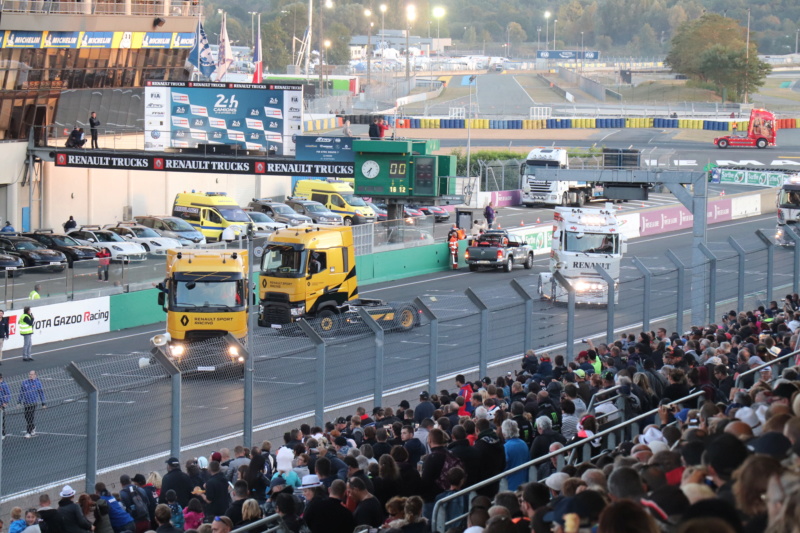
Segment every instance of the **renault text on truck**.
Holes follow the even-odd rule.
[[[173,216],[182,218],[198,230],[209,240],[217,241],[221,240],[224,229],[231,228],[234,237],[247,233],[247,228],[251,221],[247,215],[235,201],[223,192],[214,192],[198,193],[177,193],[173,207]]]
[[[602,188],[593,183],[574,181],[548,181],[541,179],[537,179],[536,172],[538,168],[551,167],[566,169],[569,167],[569,157],[566,149],[558,148],[545,148],[539,147],[530,151],[526,158],[525,164],[521,167],[522,181],[522,203],[527,206],[542,205],[559,205],[564,206],[573,205],[580,206],[594,198],[602,195]]]
[[[777,127],[775,116],[772,112],[761,109],[752,109],[748,124],[747,131],[742,133],[715,138],[713,143],[722,149],[729,147],[756,147],[762,149],[767,147],[776,145]]]
[[[259,325],[265,327],[280,327],[303,318],[318,318],[321,332],[330,332],[341,326],[361,321],[356,309],[363,308],[386,329],[409,330],[418,323],[418,311],[411,305],[386,303],[380,300],[358,299],[358,290],[352,228],[344,226],[323,228],[315,227],[279,229],[270,235],[263,253],[259,283],[260,301]]]
[[[248,254],[246,250],[181,250],[171,249],[167,251],[166,277],[159,287],[158,302],[167,314],[166,335],[158,335],[153,338],[154,344],[168,347],[168,355],[183,366],[189,365],[185,361],[193,355],[192,344],[214,338],[224,337],[229,333],[243,343],[247,333],[248,299]],[[218,354],[213,360],[219,363],[243,363],[235,346],[229,346],[225,354]],[[205,359],[199,363],[209,370],[208,363]]]
[[[776,202],[777,210],[777,222],[776,241],[782,246],[794,245],[794,241],[791,237],[787,235],[787,231],[793,231],[792,227],[797,225],[800,220],[800,174],[787,178],[777,194]]]
[[[627,248],[624,237],[620,232],[620,225],[614,213],[612,204],[607,203],[604,209],[574,208],[557,207],[554,214],[554,222],[550,258],[550,271],[539,275],[538,289],[541,297],[559,302],[568,302],[568,292],[553,278],[553,273],[560,272],[575,289],[575,301],[579,304],[607,304],[608,294],[607,284],[595,269],[599,264],[615,281],[615,303],[619,297],[617,288],[620,271],[620,261]]]

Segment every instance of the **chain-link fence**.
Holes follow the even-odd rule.
[[[777,247],[763,229],[761,234],[741,234],[726,242],[708,243],[705,262],[692,268],[690,250],[678,255],[670,251],[651,256],[627,256],[622,262],[616,296],[609,307],[562,304],[539,298],[537,276],[522,276],[505,285],[481,286],[479,280],[493,273],[473,273],[475,288],[463,292],[433,287],[423,296],[382,306],[351,308],[342,313],[274,328],[253,328],[244,348],[232,339],[217,339],[189,345],[185,354],[148,352],[109,355],[93,361],[39,372],[44,398],[21,394],[27,375],[6,377],[10,395],[4,412],[8,437],[0,442],[0,492],[3,502],[65,481],[79,487],[81,477],[93,484],[96,475],[123,463],[130,466],[201,448],[215,449],[221,441],[233,439],[250,445],[275,436],[275,429],[285,424],[322,423],[330,413],[359,405],[383,405],[385,394],[447,388],[456,373],[488,374],[490,368],[514,361],[528,348],[564,353],[569,361],[585,337],[609,342],[621,334],[663,328],[681,333],[692,325],[691,313],[703,318],[698,323],[718,322],[720,316],[730,310],[752,309],[799,290],[800,249]],[[34,413],[35,435],[27,439],[26,402],[40,404]]]

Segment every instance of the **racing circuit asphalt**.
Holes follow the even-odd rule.
[[[23,363],[11,352],[2,366],[7,377],[30,369],[65,365],[70,361],[119,360],[114,371],[97,376],[102,389],[113,391],[100,393],[100,467],[106,467],[125,460],[163,453],[169,440],[170,381],[164,378],[137,386],[138,360],[158,326],[147,326],[120,332],[34,348],[35,363]],[[508,284],[515,278],[535,297],[538,273],[547,267],[547,256],[537,258],[533,271],[516,268],[513,273],[450,271],[366,287],[360,296],[403,302],[418,296],[444,321],[440,327],[439,375],[451,374],[476,365],[471,356],[478,341],[478,318],[463,292],[470,286],[493,311],[493,320],[499,320],[490,345],[493,360],[520,354],[523,348],[520,335],[521,314],[500,308],[521,301]],[[38,437],[22,441],[23,421],[21,412],[8,416],[9,433],[3,456],[3,493],[8,494],[26,487],[43,484],[81,473],[82,453],[64,453],[85,442],[85,430],[79,421],[85,405],[77,401],[37,412]],[[255,333],[267,353],[256,353],[254,405],[257,423],[265,425],[306,412],[313,403],[315,360],[308,341],[262,329]],[[184,379],[182,403],[184,418],[182,440],[184,446],[241,430],[243,395],[241,378],[229,373],[218,379],[206,374]],[[374,367],[371,338],[346,334],[329,338],[327,405],[339,404],[373,394],[370,382]],[[387,333],[384,390],[420,381],[427,368],[428,325],[403,333]],[[656,273],[665,266],[664,251],[671,249],[688,264],[691,256],[691,232],[683,231],[630,241],[621,280],[639,277],[630,260],[635,255]],[[708,230],[709,249],[727,257],[734,253],[725,240],[732,235],[749,251],[764,247],[752,233],[757,229],[774,230],[774,214],[713,225]],[[564,342],[566,309],[534,300],[534,336],[537,348]],[[616,325],[633,327],[642,320],[642,285],[633,283],[620,293]],[[579,308],[576,319],[576,338],[603,335],[606,310]],[[791,280],[791,251],[778,248],[776,252],[776,286]],[[671,311],[665,301],[675,296],[674,282],[655,283],[650,298],[665,300],[664,315]],[[25,457],[61,457],[49,469],[31,469],[26,460],[15,460],[14,454],[24,451]],[[748,287],[761,287],[764,283],[764,272],[749,272]],[[735,283],[717,295],[719,300],[735,296]],[[256,440],[278,437],[267,430],[257,434]],[[44,379],[45,390],[58,384]]]

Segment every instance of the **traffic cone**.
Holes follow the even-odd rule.
[[[643,201],[641,204],[642,209],[643,208],[644,208],[646,207]]]
[[[723,189],[720,194],[720,196],[725,196],[725,192]]]
[[[537,224],[540,223],[540,219],[538,216],[536,222]]]
[[[520,227],[524,226],[524,222],[521,218]]]

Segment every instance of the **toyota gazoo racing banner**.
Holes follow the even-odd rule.
[[[302,85],[253,84],[216,82],[168,82],[148,81],[145,90],[144,116],[145,122],[145,150],[163,151],[167,148],[193,148],[201,144],[228,144],[246,150],[270,152],[279,155],[294,155],[294,145],[290,138],[302,132],[303,110]]]
[[[78,301],[32,307],[31,313],[34,319],[34,332],[32,341],[34,346],[42,344],[110,332],[110,300],[108,296]],[[9,337],[4,344],[4,350],[20,348],[24,345],[22,336],[19,332],[20,319],[24,311],[20,309],[6,311],[5,316],[9,323]]]

